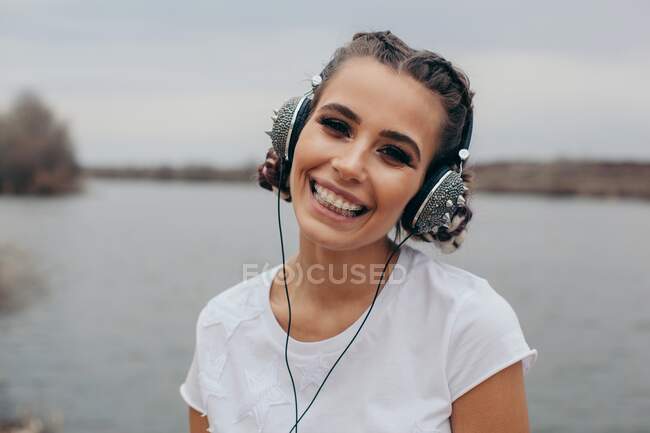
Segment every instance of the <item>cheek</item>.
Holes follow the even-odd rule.
[[[300,139],[304,141],[303,145],[309,153],[319,154],[327,153],[327,150],[334,147],[341,146],[344,142],[342,139],[334,135],[324,126],[315,121],[311,121],[301,133]]]
[[[402,213],[411,196],[413,196],[415,192],[415,186],[409,184],[411,183],[403,181],[401,182],[382,182],[377,193],[377,197],[378,211],[395,216]]]
[[[300,135],[294,151],[291,173],[295,172],[302,176],[305,172],[329,160],[332,156],[331,152],[334,148],[335,143],[328,142],[328,138],[319,133],[316,125],[311,125],[304,128]]]
[[[419,186],[419,181],[420,177],[417,173],[412,171],[406,172],[383,171],[384,176],[380,179],[376,177],[373,182],[375,186],[377,209],[377,213],[392,221],[398,219],[401,215],[410,199],[415,195]]]
[[[315,131],[313,131],[313,127],[307,126],[302,130],[294,150],[294,164],[303,165],[308,164],[311,160],[318,159],[324,147]]]

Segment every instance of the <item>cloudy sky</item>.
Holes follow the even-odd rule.
[[[70,125],[82,164],[212,163],[226,165],[262,160],[270,142],[264,132],[270,125],[269,113],[288,97],[306,91],[309,77],[319,72],[336,47],[348,41],[354,32],[389,29],[413,46],[437,51],[467,72],[477,96],[472,160],[573,158],[650,159],[650,80],[650,2],[644,1],[447,1],[419,1],[379,2],[365,0],[314,2],[295,1],[249,2],[147,0],[143,1],[45,0],[0,0],[0,110],[5,110],[21,90],[33,89]]]

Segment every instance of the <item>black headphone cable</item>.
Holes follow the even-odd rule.
[[[282,255],[282,269],[288,308],[288,328],[285,343],[285,361],[291,381],[294,396],[295,414],[295,419],[296,433],[298,433],[298,429],[297,426],[299,421],[298,416],[298,409],[297,396],[294,379],[289,365],[288,356],[288,345],[292,318],[291,309],[289,298],[288,287],[286,282],[285,259],[285,255],[281,222],[280,205],[280,198],[283,176],[283,163],[284,157],[279,157],[280,161],[279,182],[278,187],[277,210],[278,223]]]

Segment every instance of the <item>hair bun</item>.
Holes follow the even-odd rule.
[[[277,194],[280,181],[280,160],[276,152],[272,146],[267,152],[265,162],[259,166],[258,165],[257,176],[258,184],[262,187]],[[283,176],[283,184],[280,190],[280,195],[283,200],[290,202],[291,198],[289,189],[288,176]],[[288,170],[287,167],[282,167]]]

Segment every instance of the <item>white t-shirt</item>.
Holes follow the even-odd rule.
[[[522,360],[525,374],[537,359],[537,351],[528,346],[516,315],[508,302],[493,289],[485,279],[453,266],[430,258],[418,250],[403,244],[397,262],[360,333],[334,369],[314,403],[299,424],[298,433],[362,432],[449,433],[452,402],[478,384],[513,363]],[[228,289],[211,299],[198,315],[194,359],[180,391],[186,403],[208,417],[211,432],[218,433],[253,432],[288,433],[295,421],[293,390],[284,357],[285,333],[271,310],[269,298],[271,282],[282,265],[278,265]],[[300,417],[327,373],[362,323],[367,309],[353,325],[334,337],[316,342],[289,340],[288,359],[295,382]]]

